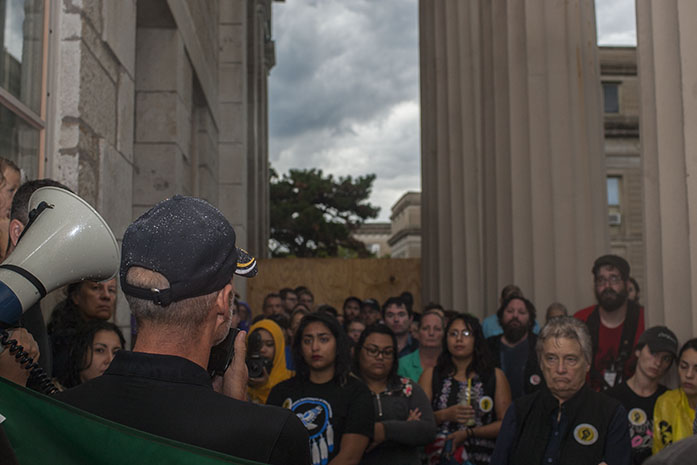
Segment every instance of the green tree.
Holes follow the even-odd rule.
[[[364,257],[370,254],[363,243],[350,236],[366,219],[375,218],[380,210],[367,202],[376,175],[370,174],[354,178],[350,176],[335,179],[331,174],[326,176],[318,169],[300,170],[292,169],[281,177],[271,168],[270,191],[270,249],[273,256],[321,257],[354,256]]]

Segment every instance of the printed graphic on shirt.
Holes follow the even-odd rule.
[[[295,403],[290,399],[286,399],[283,404],[284,407],[290,408],[302,422],[308,431],[313,465],[326,465],[328,462],[328,456],[334,449],[334,430],[332,424],[332,418],[333,418],[331,406],[324,399],[309,397],[298,399]]]
[[[598,431],[594,426],[587,423],[583,423],[578,425],[574,430],[574,437],[579,444],[586,445],[591,445],[595,443],[598,439]]]
[[[630,425],[629,431],[631,440],[632,447],[635,449],[651,449],[653,443],[652,420],[649,418],[644,410],[640,408],[632,408],[628,414],[628,418]]]
[[[672,427],[667,421],[661,420],[658,425],[658,433],[661,443],[665,445],[672,444],[673,442],[673,432]]]
[[[479,401],[479,406],[482,411],[482,412],[487,413],[491,411],[493,407],[494,403],[492,398],[488,396],[483,396]]]

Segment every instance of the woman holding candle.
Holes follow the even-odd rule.
[[[435,441],[426,448],[429,464],[437,464],[450,449],[454,459],[460,463],[468,460],[477,465],[489,463],[504,414],[511,401],[510,387],[503,372],[494,366],[494,361],[490,354],[478,320],[471,315],[461,314],[452,319],[446,327],[442,352],[435,367],[426,370],[418,381],[431,401],[439,431]]]

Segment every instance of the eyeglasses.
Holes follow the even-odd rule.
[[[608,285],[606,284],[614,285],[619,283],[622,282],[622,277],[617,275],[612,275],[606,278],[604,277],[599,277],[595,278],[595,285],[597,286]]]
[[[381,355],[385,358],[392,358],[395,351],[393,347],[387,347],[381,350],[376,346],[371,345],[369,346],[363,346],[363,348],[371,357],[378,358],[379,355]]]
[[[469,330],[462,330],[460,331],[454,330],[448,332],[448,337],[449,337],[456,339],[460,337],[458,336],[467,337],[471,336],[474,334]]]

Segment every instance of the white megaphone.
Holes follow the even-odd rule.
[[[97,212],[81,198],[67,190],[55,187],[46,187],[36,190],[29,200],[29,221],[15,249],[0,266],[0,322],[11,324],[17,321],[23,312],[51,291],[63,285],[85,279],[100,281],[114,277],[119,267],[119,250],[115,237],[107,224]]]

